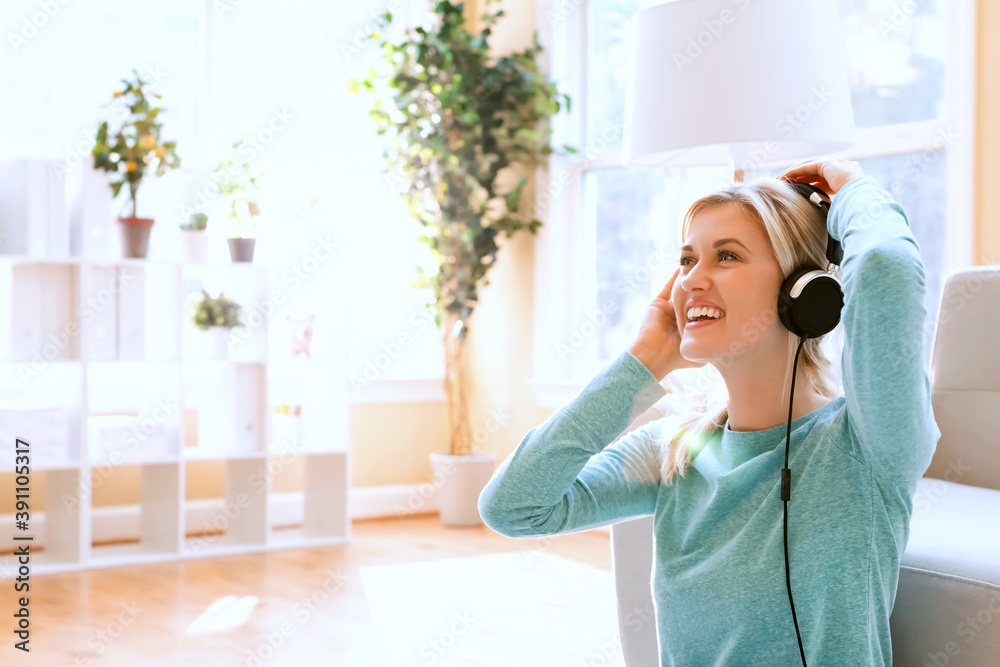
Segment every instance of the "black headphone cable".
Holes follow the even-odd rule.
[[[781,471],[781,498],[783,502],[784,514],[784,555],[787,591],[798,642],[803,667],[807,667],[803,646],[792,597],[788,550],[788,502],[790,495],[791,478],[788,466],[789,450],[792,415],[792,402],[794,393],[795,378],[799,354],[807,338],[801,337],[795,356],[793,367],[789,405],[789,411],[786,435],[785,460],[784,467]]]

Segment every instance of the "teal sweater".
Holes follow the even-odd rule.
[[[661,484],[658,437],[669,437],[669,419],[653,420],[615,439],[666,393],[653,374],[626,350],[594,377],[576,398],[529,432],[495,472],[478,499],[483,522],[505,537],[528,538],[573,533],[645,515],[654,515],[655,556],[652,586],[662,666],[801,665],[785,582],[780,471],[784,464],[786,424],[759,431],[730,431],[728,422],[697,452],[685,476]],[[916,483],[929,466],[940,432],[933,416],[923,342],[925,277],[921,258],[903,209],[873,177],[866,175],[848,182],[833,199],[827,222],[832,236],[842,242],[845,344],[842,363],[844,393],[825,406],[792,421],[790,453],[789,550],[792,593],[806,657],[810,666],[892,665],[889,620],[896,593],[900,561],[906,545]]]

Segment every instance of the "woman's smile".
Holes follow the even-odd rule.
[[[701,328],[712,324],[719,321],[726,316],[724,315],[719,318],[710,318],[698,321],[688,321],[685,325],[685,330]]]

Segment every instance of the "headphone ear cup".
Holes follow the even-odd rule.
[[[844,302],[842,287],[836,277],[827,272],[811,268],[801,268],[790,274],[783,284],[779,294],[778,307],[779,318],[784,326],[796,336],[807,338],[816,338],[833,330],[839,322]],[[791,296],[797,282],[801,284],[797,296]]]

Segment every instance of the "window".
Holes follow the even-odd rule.
[[[569,8],[563,3],[540,0],[539,17],[540,38],[550,53],[550,75],[574,98],[573,114],[553,123],[556,139],[582,148],[581,156],[570,159],[554,156],[544,179],[550,193],[540,199],[548,215],[548,224],[540,228],[539,257],[535,377],[531,382],[538,387],[564,386],[574,393],[633,340],[646,308],[675,270],[683,214],[694,199],[732,181],[729,167],[640,170],[620,167],[627,62],[626,29],[632,13],[661,0],[583,0]],[[972,262],[971,188],[962,181],[971,175],[973,26],[971,1],[907,3],[838,0],[849,59],[849,72],[858,141],[844,156],[857,161],[904,205],[926,269],[928,323],[924,330],[928,361],[940,292],[946,272]],[[745,173],[745,180],[781,173],[788,165]],[[569,397],[566,393],[541,402],[558,407]],[[544,293],[552,289],[570,298],[557,299]]]
[[[155,0],[139,3],[104,0],[85,4],[52,3],[49,16],[38,3],[5,4],[0,14],[6,42],[0,53],[0,147],[4,157],[27,152],[53,158],[74,158],[76,169],[89,156],[98,124],[108,115],[112,94],[134,66],[161,98],[164,137],[176,141],[183,167],[143,181],[138,198],[139,215],[156,218],[150,241],[150,259],[180,258],[180,224],[189,208],[201,208],[197,194],[208,192],[209,234],[227,235],[224,202],[213,201],[211,172],[221,159],[240,157],[231,144],[243,136],[252,142],[254,169],[264,172],[266,187],[260,198],[263,226],[255,257],[282,272],[317,247],[317,236],[331,234],[350,248],[332,261],[349,263],[353,317],[328,297],[329,283],[320,278],[287,290],[294,308],[317,313],[317,326],[352,327],[352,370],[375,382],[442,378],[444,349],[432,320],[427,324],[422,305],[432,297],[408,287],[428,249],[415,240],[421,231],[385,174],[381,152],[390,139],[378,136],[369,115],[373,97],[346,93],[347,78],[360,76],[383,59],[376,43],[363,42],[361,35],[376,28],[388,7],[382,0],[363,0],[348,7],[339,3],[295,3],[285,6],[224,0]],[[402,0],[388,32],[401,36],[403,25],[426,24],[430,8],[425,3]],[[403,333],[409,342],[387,365],[380,362],[385,345],[395,350]],[[225,240],[212,238],[213,247],[225,255]],[[10,35],[25,32],[24,43],[10,44]]]

